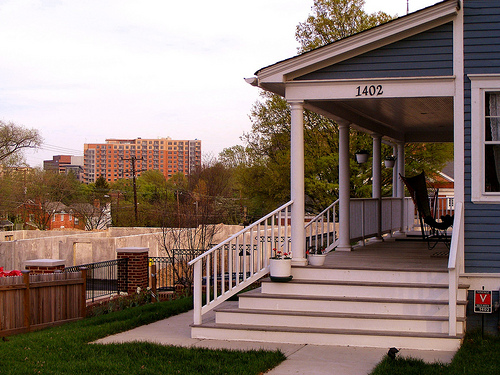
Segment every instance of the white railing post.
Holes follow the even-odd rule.
[[[193,295],[194,311],[194,324],[197,325],[201,324],[202,320],[202,260],[198,260],[194,265],[194,291]],[[209,293],[208,289],[206,293]]]
[[[455,205],[455,216],[453,226],[453,231],[451,240],[448,266],[449,276],[449,336],[455,336],[457,332],[456,330],[457,320],[457,296],[459,284],[459,280],[461,265],[461,257],[460,248],[463,244],[462,240],[463,236],[463,207],[461,201]]]

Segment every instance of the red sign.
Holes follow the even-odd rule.
[[[492,291],[478,290],[476,290],[474,294],[474,312],[477,313],[491,313],[493,312],[492,305]]]

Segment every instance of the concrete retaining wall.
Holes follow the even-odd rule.
[[[16,269],[20,270],[24,269],[26,260],[41,259],[64,259],[67,266],[71,266],[116,259],[116,249],[126,247],[149,247],[149,256],[167,256],[161,249],[161,228],[110,228],[105,231],[88,232],[82,231],[22,231],[0,232],[0,265],[6,270]],[[242,226],[231,226],[221,225],[220,229],[216,235],[213,242],[218,243],[240,230]],[[13,235],[13,241],[5,241],[5,234]],[[36,233],[40,236],[35,237]]]

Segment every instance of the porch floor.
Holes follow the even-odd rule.
[[[360,246],[354,247],[352,251],[333,251],[327,255],[323,268],[371,269],[384,270],[447,270],[448,260],[448,249],[444,243],[440,242],[430,251],[426,242],[416,238],[406,238],[405,236],[395,237],[385,237],[383,242],[370,241],[364,246]]]

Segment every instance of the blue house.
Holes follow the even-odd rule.
[[[197,337],[360,346],[402,347],[447,350],[458,348],[466,328],[473,327],[479,316],[473,312],[473,290],[491,290],[496,303],[500,286],[500,2],[483,0],[445,0],[435,5],[333,43],[260,69],[247,82],[262,89],[283,96],[291,106],[291,201],[192,262],[195,266],[195,314],[192,336]],[[397,174],[404,174],[406,142],[437,142],[454,143],[454,220],[451,244],[448,257],[434,257],[424,244],[408,241],[397,241],[393,238],[409,230],[414,209]],[[304,221],[304,158],[303,113],[306,108],[336,121],[339,126],[339,199],[309,224]],[[372,199],[356,200],[349,197],[349,132],[353,128],[371,134],[373,138],[372,162],[373,172]],[[277,248],[292,253],[292,282],[278,283],[263,279],[261,289],[249,292],[240,297],[238,306],[224,306],[225,299],[269,273],[269,258]],[[396,158],[393,198],[381,199],[381,142],[393,145]],[[331,251],[324,266],[309,266],[305,248],[319,241]],[[498,330],[498,312],[493,312],[485,317],[490,328]],[[204,320],[205,313],[216,307],[216,319],[212,322]],[[353,249],[352,243],[361,239],[366,246]],[[213,290],[201,301],[202,289]],[[290,212],[291,226],[282,225]]]

